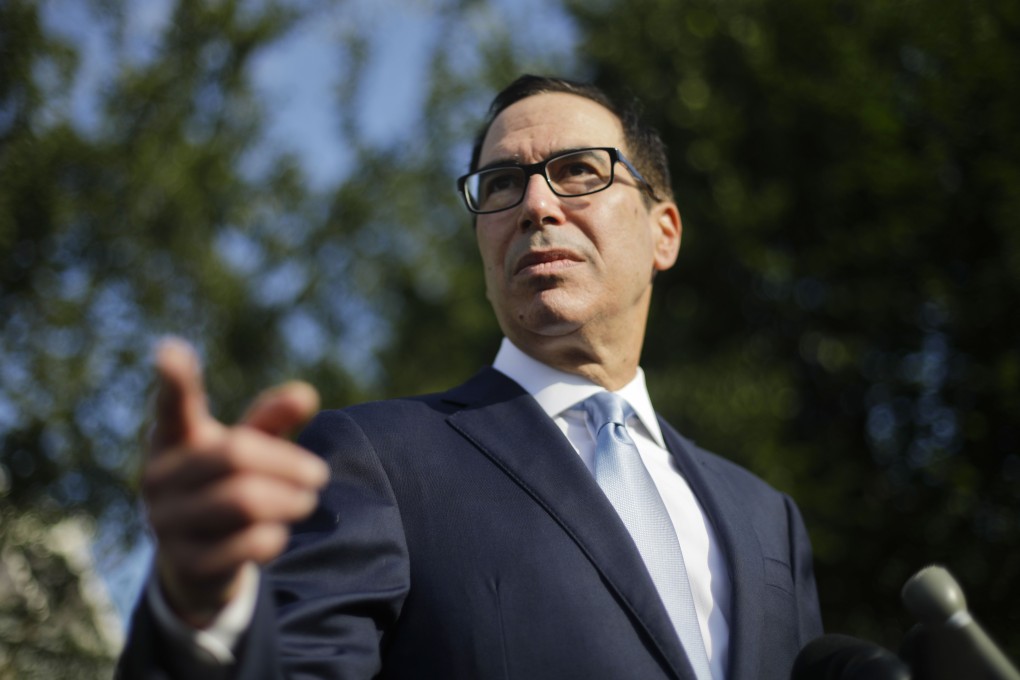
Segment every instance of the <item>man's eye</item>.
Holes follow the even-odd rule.
[[[564,177],[581,177],[596,174],[595,168],[589,164],[581,162],[573,162],[564,168],[561,173]]]
[[[519,186],[520,182],[519,173],[513,172],[494,172],[486,175],[481,184],[481,194],[483,197],[490,196],[496,193],[512,190]]]
[[[594,187],[604,182],[606,175],[598,164],[583,158],[575,158],[556,166],[551,175],[552,180],[561,190],[572,193],[589,191]]]
[[[599,155],[591,152],[583,152],[562,157],[550,163],[549,170],[550,177],[554,182],[569,184],[575,188],[579,182],[585,185],[592,182],[600,181],[607,176],[608,158],[605,163]]]

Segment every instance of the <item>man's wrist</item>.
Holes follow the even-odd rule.
[[[254,563],[247,563],[238,577],[238,586],[234,595],[224,607],[212,614],[202,627],[195,626],[175,612],[162,589],[155,569],[146,588],[146,598],[160,630],[203,662],[212,665],[227,665],[235,662],[235,652],[238,641],[250,626],[254,613],[258,594],[260,574]]]

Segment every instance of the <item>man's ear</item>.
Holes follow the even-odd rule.
[[[654,255],[654,266],[657,271],[664,271],[672,267],[677,259],[681,241],[682,231],[682,223],[677,205],[671,201],[663,201],[652,207],[650,211],[650,218],[653,223]]]

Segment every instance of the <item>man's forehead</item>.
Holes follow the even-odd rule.
[[[593,146],[616,146],[622,148],[624,143],[622,125],[614,113],[600,104],[585,97],[568,93],[554,92],[534,95],[511,104],[495,118],[485,137],[479,161],[481,165],[500,160],[534,161],[561,150]]]

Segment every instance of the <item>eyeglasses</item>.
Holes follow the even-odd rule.
[[[646,180],[618,149],[610,147],[580,149],[559,154],[530,165],[511,164],[484,169],[464,175],[457,180],[457,185],[470,212],[477,214],[494,213],[514,207],[522,202],[530,176],[542,173],[551,189],[556,195],[563,197],[576,197],[600,192],[611,186],[614,180],[616,163],[621,162],[655,201],[660,200],[651,184]]]

